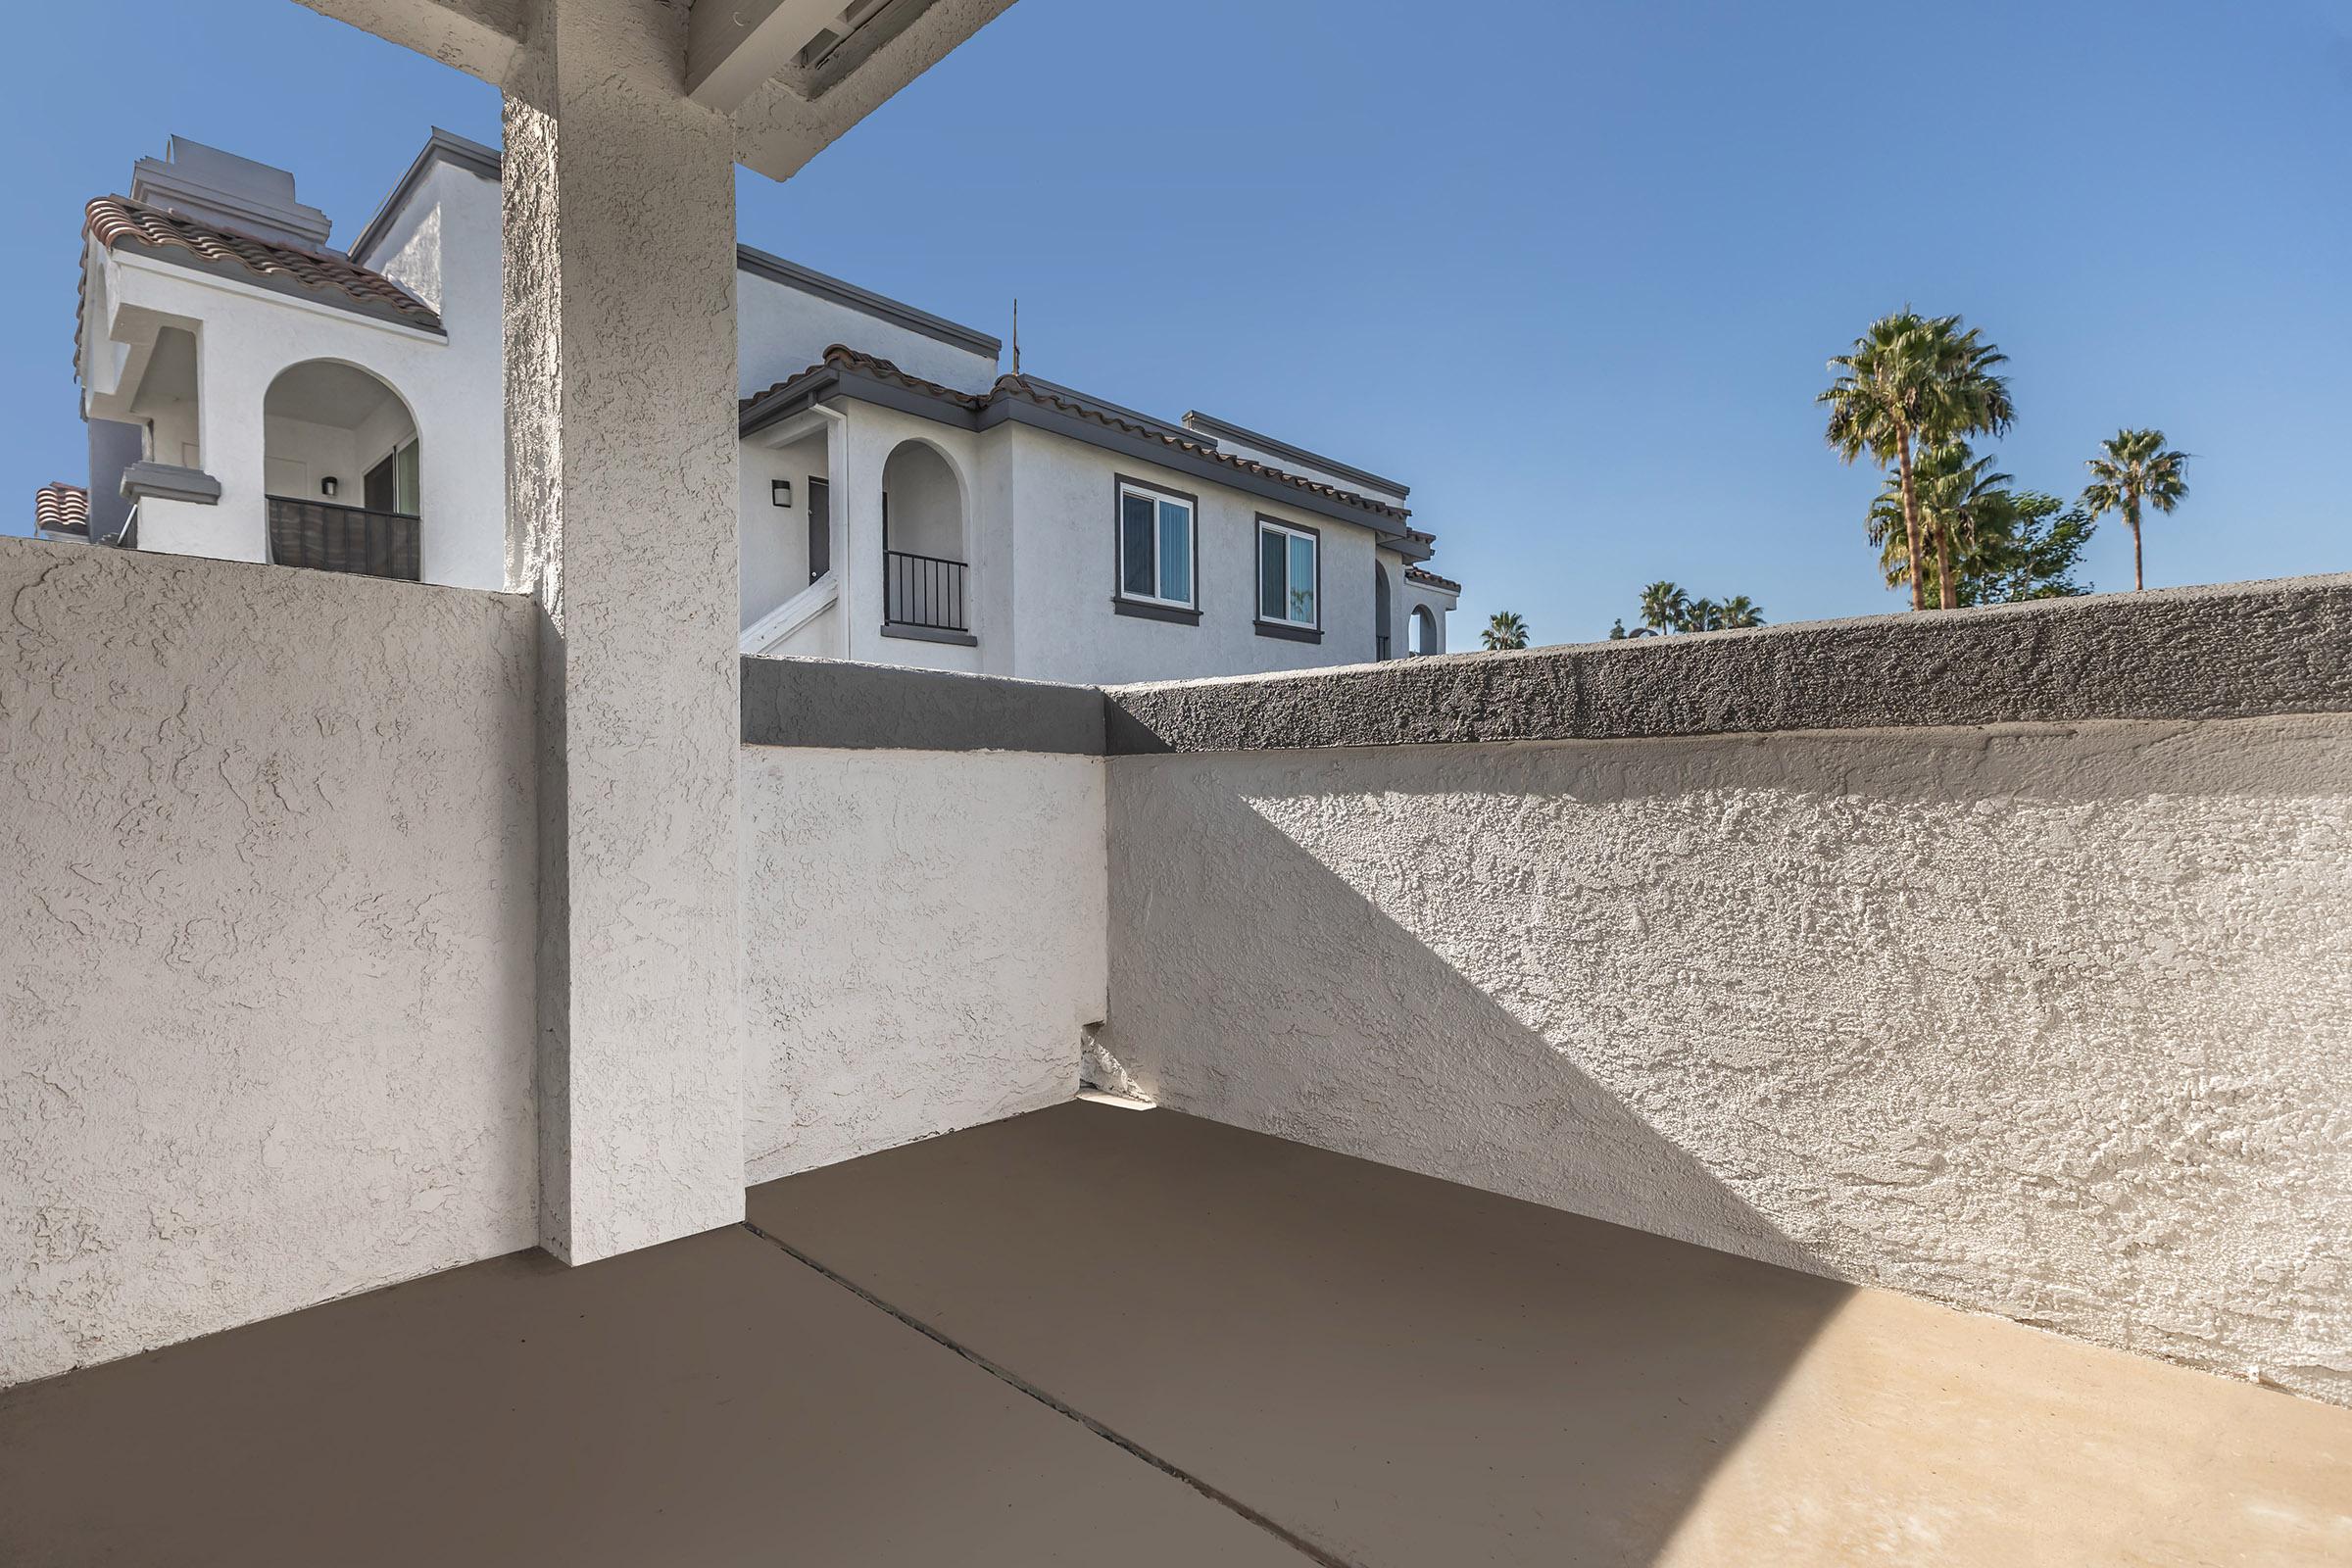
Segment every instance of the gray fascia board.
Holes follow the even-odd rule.
[[[150,497],[216,506],[223,493],[220,480],[198,469],[147,462],[139,462],[126,466],[120,481],[121,494],[133,500]]]
[[[1404,523],[1229,465],[1211,457],[1016,397],[998,399],[981,412],[977,427],[984,430],[1008,420],[1037,428],[1285,507],[1361,527],[1385,537],[1405,538]]]
[[[209,259],[178,245],[156,246],[125,238],[112,247],[117,251],[273,292],[299,300],[403,327],[446,340],[446,328],[424,324],[391,306],[365,301],[334,287],[314,287],[282,273],[260,271],[234,261]]]
[[[738,244],[738,268],[799,291],[995,361],[1003,353],[1001,339],[755,248]]]
[[[1403,499],[1411,494],[1407,486],[1353,466],[1193,410],[1183,416],[1188,433],[1203,433],[1222,437],[1340,476]]]
[[[953,752],[996,751],[1099,757],[1103,755],[1105,714],[1102,692],[1095,687],[827,660],[745,657],[740,661],[741,742],[746,745],[842,749],[891,749]]]
[[[1039,388],[1133,421],[1148,428],[1176,439],[1200,442],[1211,447],[1218,445],[1213,438],[1205,438],[1182,426],[1032,374],[1025,374],[1018,378]]]
[[[780,396],[757,402],[738,422],[741,435],[750,434],[811,404],[847,397],[962,429],[984,431],[1007,422],[1019,423],[1292,509],[1371,530],[1401,553],[1428,552],[1411,539],[1401,522],[1227,465],[1214,458],[1015,396],[999,396],[977,412],[923,391],[836,367]]]
[[[366,265],[365,257],[380,242],[435,161],[446,161],[496,182],[503,176],[503,156],[500,151],[435,126],[430,129],[427,142],[345,252],[354,262]]]
[[[2134,593],[1487,654],[1424,657],[1288,674],[1109,688],[1112,755],[1399,745],[1671,738],[1789,732],[2134,720],[2211,720],[2352,711],[2352,573],[2203,588]]]

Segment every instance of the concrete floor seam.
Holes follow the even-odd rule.
[[[1357,1563],[1334,1554],[1299,1536],[1236,1497],[1189,1472],[879,1296],[748,1219],[742,1228],[849,1293],[946,1348],[1020,1394],[1074,1422],[1137,1459],[1171,1477],[1324,1568],[1361,1568]]]

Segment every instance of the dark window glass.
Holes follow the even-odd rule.
[[[1285,536],[1273,530],[1260,530],[1259,593],[1259,618],[1278,621],[1286,618],[1287,588]]]
[[[1125,593],[1146,597],[1156,597],[1158,592],[1154,559],[1155,511],[1152,498],[1127,493],[1121,493],[1122,588]]]

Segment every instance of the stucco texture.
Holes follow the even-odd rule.
[[[541,1244],[579,1263],[732,1222],[742,1217],[741,1036],[736,872],[737,468],[732,135],[724,119],[676,96],[687,13],[658,0],[536,6],[528,48],[504,100],[509,586],[532,592],[546,615],[541,670]]]
[[[1110,1049],[1146,1090],[1196,1113],[1673,1236],[2352,1404],[2352,719],[2286,718],[1118,758],[1110,762]]]
[[[62,1371],[530,1245],[534,1235],[532,613],[521,599],[280,568],[0,540],[0,748],[10,804],[0,814],[0,1384]]]
[[[952,753],[744,747],[742,757],[747,1180],[756,1183],[1066,1100],[1077,1088],[1082,1030],[1102,1017],[1107,981],[1103,763],[1098,758],[993,752]]]

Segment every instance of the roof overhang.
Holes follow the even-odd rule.
[[[1297,511],[1358,526],[1379,535],[1381,547],[1416,561],[1429,558],[1430,546],[1400,520],[1261,473],[1230,466],[1215,457],[1021,397],[999,394],[984,401],[948,398],[848,366],[827,363],[754,399],[742,412],[739,431],[747,437],[816,406],[848,400],[887,409],[958,429],[980,432],[1010,423],[1037,429]]]
[[[677,91],[734,120],[737,162],[774,179],[785,178],[1012,4],[1012,0],[693,0]],[[529,0],[298,0],[301,4],[505,88],[514,83],[527,34]]]

